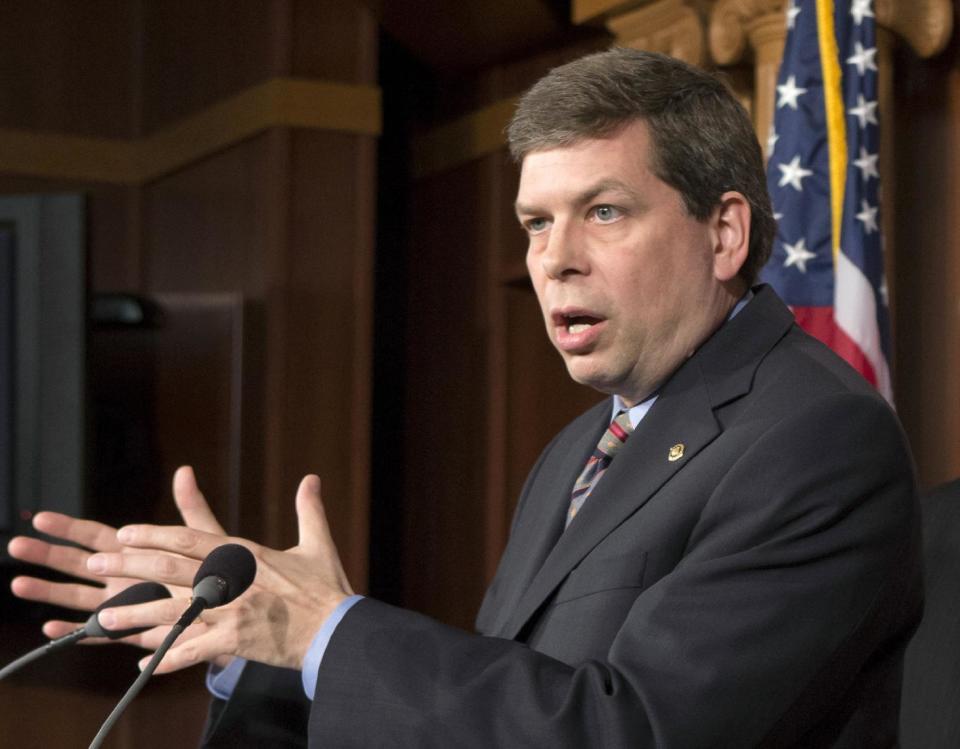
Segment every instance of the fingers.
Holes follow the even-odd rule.
[[[108,596],[108,592],[103,588],[72,583],[55,583],[32,577],[18,576],[11,581],[11,590],[17,596],[24,599],[61,606],[72,609],[88,611],[97,608]]]
[[[122,630],[143,627],[154,627],[159,625],[176,623],[180,617],[189,605],[189,600],[181,598],[169,598],[134,605],[106,608],[98,613],[98,620],[101,626],[109,630]]]
[[[299,547],[309,553],[325,552],[334,547],[321,498],[321,483],[319,477],[315,475],[307,475],[302,480],[298,488],[296,499],[296,509],[298,521],[299,539]]]
[[[33,525],[38,531],[60,539],[72,542],[96,551],[116,551],[121,548],[116,538],[116,529],[102,523],[74,518],[60,513],[50,512],[40,512],[33,518]]]
[[[225,531],[216,518],[198,487],[193,469],[188,466],[182,466],[175,472],[173,482],[173,493],[175,502],[186,526],[198,530],[217,535],[226,535]]]
[[[69,634],[79,628],[84,626],[84,623],[70,622],[58,620],[53,620],[45,623],[42,628],[43,634],[50,639],[55,639],[65,635]]]
[[[20,536],[12,539],[8,545],[8,551],[12,557],[33,564],[47,567],[54,570],[89,580],[99,580],[96,576],[90,573],[86,565],[89,552],[73,547],[50,543],[32,538]],[[120,546],[115,544],[116,548]]]
[[[129,525],[120,529],[117,533],[118,540],[126,546],[165,551],[198,560],[202,560],[215,548],[229,541],[240,543],[252,548],[256,545],[242,539],[229,538],[223,535],[210,533],[182,526]]]
[[[296,507],[299,531],[299,544],[296,551],[320,560],[331,581],[337,585],[343,593],[349,595],[353,592],[342,566],[326,517],[320,493],[321,485],[319,477],[309,474],[301,481],[296,498]]]
[[[90,556],[87,562],[88,570],[99,575],[123,577],[146,580],[191,588],[199,563],[194,559],[166,554],[139,553],[135,554],[113,553],[100,553]]]

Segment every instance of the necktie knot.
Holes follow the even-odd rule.
[[[621,411],[611,423],[601,439],[597,446],[597,451],[607,458],[612,459],[621,448],[632,431],[633,427],[630,420],[628,411]]]

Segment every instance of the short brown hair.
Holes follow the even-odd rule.
[[[530,152],[569,145],[583,139],[608,136],[638,118],[648,125],[653,144],[653,166],[655,175],[679,192],[690,214],[702,222],[711,214],[725,191],[742,192],[751,207],[749,251],[739,275],[752,285],[770,254],[776,228],[767,187],[761,151],[748,114],[718,77],[666,55],[616,47],[608,51],[592,54],[551,70],[522,97],[507,131],[511,154],[518,163]]]

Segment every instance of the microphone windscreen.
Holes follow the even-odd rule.
[[[222,605],[230,602],[243,593],[253,581],[256,573],[256,562],[252,553],[242,545],[236,544],[225,544],[214,549],[205,559],[196,573],[193,583],[195,587],[207,577],[220,577],[226,584],[226,590],[223,596],[215,605]]]
[[[145,631],[151,627],[139,627],[122,630],[109,630],[100,625],[97,616],[101,609],[138,604],[171,597],[170,593],[166,587],[154,582],[141,582],[126,588],[98,606],[88,619],[85,629],[88,636],[107,637],[111,639],[119,639]]]

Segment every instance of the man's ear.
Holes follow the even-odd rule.
[[[715,231],[714,238],[714,276],[718,281],[725,282],[732,280],[737,276],[748,255],[751,211],[749,203],[742,193],[730,191],[722,195],[712,217]]]

